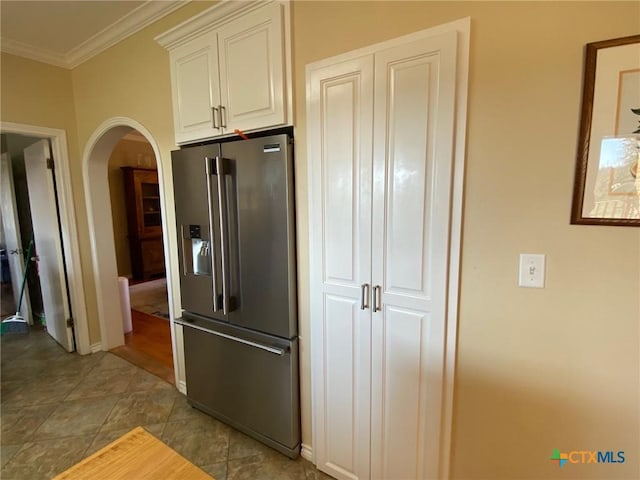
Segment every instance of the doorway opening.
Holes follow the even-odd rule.
[[[114,148],[108,162],[108,174],[117,269],[122,306],[125,345],[114,348],[112,352],[172,383],[174,382],[168,297],[162,239],[163,235],[161,217],[162,212],[158,180],[157,163],[152,146],[140,132],[133,130],[121,138]]]
[[[2,209],[2,237],[0,242],[2,257],[2,315],[7,327],[3,323],[3,333],[14,332],[28,333],[29,329],[43,329],[69,352],[76,350],[68,279],[64,257],[64,245],[53,154],[50,139],[3,132],[1,136],[2,150]],[[6,311],[13,307],[13,316]]]
[[[59,216],[58,223],[62,244],[62,263],[67,274],[68,300],[73,315],[73,336],[67,336],[68,345],[63,345],[68,351],[74,343],[76,350],[81,355],[91,354],[91,349],[86,312],[84,284],[81,267],[77,227],[74,208],[75,200],[72,192],[71,181],[71,170],[65,130],[39,126],[0,121],[0,133],[16,134],[32,137],[49,142],[51,157],[54,161],[56,185],[55,192],[55,200],[51,203],[57,203]]]
[[[88,140],[83,156],[83,171],[99,318],[101,337],[100,349],[110,351],[173,383],[176,377],[176,347],[173,323],[171,282],[165,282],[170,276],[170,266],[167,262],[165,199],[163,183],[163,170],[157,143],[148,131],[136,121],[125,117],[117,117],[104,122]]]
[[[0,253],[2,257],[2,296],[0,300],[2,307],[2,320],[18,312],[31,326],[39,324],[38,320],[43,313],[39,274],[33,266],[31,258],[38,254],[34,249],[27,257],[33,230],[24,155],[24,148],[39,140],[38,138],[14,134],[0,133],[2,149],[2,190],[3,188],[0,229]]]

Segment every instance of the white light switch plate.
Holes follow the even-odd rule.
[[[545,278],[545,254],[520,254],[519,271],[519,281],[518,285],[521,287],[538,288],[544,288]]]

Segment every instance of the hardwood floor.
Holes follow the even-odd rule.
[[[111,352],[144,369],[170,383],[175,384],[170,329],[170,321],[132,309],[132,332],[125,334],[125,345],[111,350]]]

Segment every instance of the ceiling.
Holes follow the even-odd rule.
[[[71,69],[153,22],[182,6],[190,0],[155,0],[135,1],[131,0],[109,1],[98,0],[52,1],[26,1],[0,0],[0,48],[5,52]]]

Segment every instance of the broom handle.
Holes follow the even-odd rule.
[[[29,267],[31,259],[31,254],[34,242],[32,237],[29,243],[27,252],[26,257],[27,262],[25,268],[21,290],[18,305],[16,310],[19,312],[21,308],[21,304],[23,299],[27,277]]]

